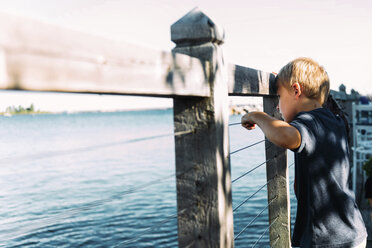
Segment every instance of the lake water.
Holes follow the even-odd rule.
[[[29,115],[22,115],[0,118],[0,247],[177,247],[176,191],[173,127],[173,117],[172,110],[150,110],[127,112]],[[264,144],[261,143],[253,147],[231,155],[232,179],[236,178],[255,166],[265,161]],[[267,206],[267,192],[265,188],[234,212],[234,230],[236,235],[259,213]],[[265,165],[233,184],[233,208],[238,205],[266,183]],[[248,131],[238,125],[230,127],[230,152],[265,139],[260,129]],[[260,237],[268,226],[267,209],[253,223],[235,242],[235,247],[251,247]],[[256,247],[269,247],[268,233],[257,243]],[[296,203],[293,197],[293,185],[291,185],[291,214],[293,223]],[[230,123],[240,122],[241,116],[231,116]],[[293,165],[290,170],[290,182],[293,181]],[[293,162],[292,154],[289,154],[289,164]]]

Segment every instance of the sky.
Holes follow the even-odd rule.
[[[170,51],[175,45],[170,40],[170,26],[193,8],[197,6],[217,24],[224,28],[226,36],[223,46],[225,61],[270,72],[276,72],[288,62],[300,56],[311,57],[324,66],[330,76],[331,88],[337,90],[341,83],[345,85],[348,93],[352,87],[362,94],[372,94],[372,72],[371,68],[372,48],[372,0],[313,0],[309,1],[301,0],[294,1],[284,0],[253,1],[247,0],[214,1],[208,0],[198,1],[188,0],[92,0],[0,0],[0,11],[21,16],[26,16],[71,29],[99,35],[108,38],[132,43],[160,50]],[[169,99],[140,99],[132,97],[114,96],[111,101],[109,96],[82,96],[76,97],[69,94],[54,94],[54,98],[47,98],[46,94],[34,93],[38,102],[34,103],[36,107],[57,109],[67,102],[73,103],[65,108],[85,109],[85,101],[91,101],[90,108],[97,102],[96,108],[115,109],[136,107],[146,101],[170,107],[173,102]],[[18,101],[26,101],[30,94],[8,93],[0,92],[0,110]]]

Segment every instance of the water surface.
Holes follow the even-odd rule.
[[[173,117],[172,110],[153,110],[125,112],[34,115],[22,115],[0,118],[0,206],[0,246],[5,247],[177,247],[176,195],[173,128]],[[234,213],[235,236],[267,206],[267,192],[265,187]],[[232,178],[236,178],[255,166],[265,161],[264,144],[262,143],[231,156]],[[265,165],[233,184],[233,208],[238,205],[266,183]],[[266,209],[235,242],[236,247],[251,247],[261,236],[268,226],[268,218]],[[261,130],[248,131],[238,126],[230,126],[230,151],[235,150],[264,139]],[[269,247],[267,232],[255,247]],[[235,123],[240,121],[240,116],[232,116],[230,122]],[[294,200],[291,213],[294,215]]]

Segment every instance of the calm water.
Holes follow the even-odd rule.
[[[0,117],[0,229],[0,247],[177,247],[177,219],[172,216],[176,214],[176,197],[173,128],[172,110],[103,113],[90,113]],[[265,160],[263,143],[235,154],[231,155],[232,177],[234,179]],[[263,166],[233,184],[233,208],[266,183],[265,167]],[[235,236],[262,210],[267,206],[267,193],[265,188],[234,213]],[[234,151],[264,138],[261,130],[247,131],[239,126],[230,126],[230,150]],[[256,242],[268,226],[267,210],[235,241],[236,247],[250,247]],[[266,233],[256,247],[269,247],[268,234]],[[239,122],[241,116],[232,116],[230,122]],[[295,201],[292,200],[292,217],[295,213]],[[289,175],[292,182],[293,166]],[[294,159],[289,155],[290,163]]]

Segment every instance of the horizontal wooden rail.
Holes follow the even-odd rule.
[[[233,64],[228,64],[228,91],[230,96],[242,96],[253,95],[259,96],[276,95],[275,78],[274,74],[265,72],[258,70]]]
[[[14,89],[44,91],[80,92],[140,95],[149,95],[170,96],[174,95],[201,96],[209,96],[209,86],[205,79],[205,69],[201,64],[200,60],[181,54],[173,55],[169,52],[158,51],[121,42],[113,41],[98,37],[57,27],[37,21],[0,14],[0,89]]]
[[[206,97],[210,96],[210,69],[209,62],[183,54],[160,51],[106,39],[58,27],[38,21],[1,14],[0,19],[0,89],[92,93],[174,97],[179,96],[193,96]],[[274,75],[238,65],[230,64],[228,68],[228,95],[268,95],[274,92],[270,87],[273,83]]]

